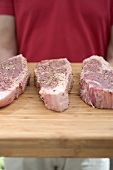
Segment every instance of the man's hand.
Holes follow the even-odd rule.
[[[11,57],[17,54],[17,45],[16,40],[15,25],[15,20],[13,16],[4,15],[0,15],[0,62],[6,60]]]
[[[112,25],[111,30],[110,40],[107,50],[107,61],[111,64],[113,65],[113,27]]]

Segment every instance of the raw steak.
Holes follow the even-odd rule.
[[[6,61],[0,63],[0,107],[2,107],[7,105],[11,103],[14,99],[18,98],[19,95],[24,92],[25,88],[28,83],[30,75],[27,64],[27,60],[21,55],[19,55],[11,58]]]
[[[89,58],[84,60],[83,62],[83,66],[81,74],[80,83],[80,95],[81,97],[85,102],[93,107],[100,108],[107,108],[112,109],[113,107],[113,69],[108,62],[103,59],[103,57],[97,56],[92,56]]]
[[[44,60],[37,65],[34,71],[35,73],[35,83],[39,90],[39,93],[41,98],[44,102],[46,107],[49,109],[56,111],[60,111],[61,112],[68,108],[69,101],[68,96],[68,94],[71,90],[73,83],[73,77],[72,70],[71,66],[69,62],[66,58],[60,58],[62,59]]]

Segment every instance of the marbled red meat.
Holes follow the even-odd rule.
[[[65,57],[65,59],[61,58],[63,59],[44,60],[42,62],[38,63],[34,71],[35,73],[35,83],[38,88],[41,99],[44,101],[45,105],[47,108],[55,111],[59,111],[61,112],[68,108],[69,100],[68,94],[71,90],[73,83],[73,77],[72,70],[71,66],[69,62]]]
[[[103,57],[97,56],[92,56],[89,58],[84,60],[80,79],[80,95],[81,97],[85,102],[93,107],[100,108],[106,108],[113,109],[113,69],[107,61],[105,61]]]
[[[19,95],[25,91],[26,85],[27,85],[29,80],[30,74],[29,69],[28,71],[27,61],[22,55],[18,55],[11,58],[6,61],[0,63],[0,107],[6,106],[7,105],[11,103],[14,99],[18,98]]]

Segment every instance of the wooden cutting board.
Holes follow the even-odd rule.
[[[81,68],[81,64],[72,64],[73,71],[74,77],[74,85],[70,95],[69,96],[70,101],[69,105],[69,109],[61,113],[52,111],[47,109],[44,104],[39,97],[36,87],[34,85],[34,75],[33,70],[36,64],[37,63],[29,63],[29,67],[31,72],[31,76],[30,85],[26,89],[25,93],[21,95],[18,99],[8,106],[0,109],[0,155],[7,156],[20,156],[51,157],[113,157],[113,110],[101,109],[91,108],[93,107],[89,106],[82,101],[79,96],[79,81]]]

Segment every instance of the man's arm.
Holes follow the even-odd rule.
[[[113,25],[111,28],[110,41],[108,45],[107,52],[107,61],[112,64],[113,64]]]
[[[5,60],[17,54],[17,45],[16,41],[15,26],[15,20],[13,16],[5,15],[0,15],[0,62]]]

